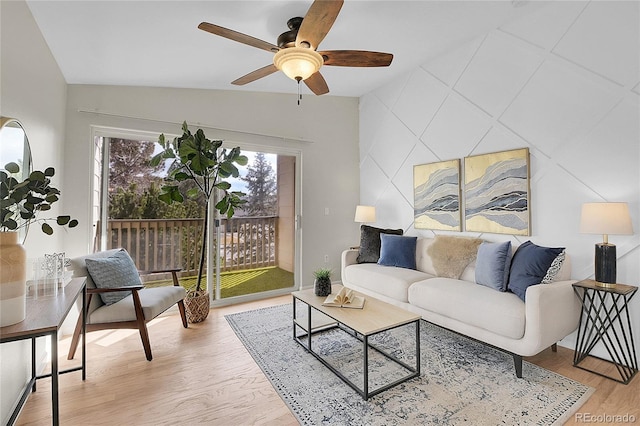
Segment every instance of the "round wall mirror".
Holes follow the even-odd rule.
[[[19,182],[28,177],[32,170],[32,161],[30,145],[25,131],[22,125],[17,119],[6,117],[0,117],[0,169],[6,172],[5,167],[8,163],[16,163],[20,168],[20,172],[14,176]],[[27,229],[21,228],[19,238],[22,242],[26,236]]]

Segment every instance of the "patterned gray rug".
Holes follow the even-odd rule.
[[[593,394],[594,389],[527,362],[523,366],[523,379],[515,378],[512,356],[423,321],[420,326],[421,346],[421,376],[379,394],[366,401],[293,340],[292,323],[292,305],[288,304],[229,315],[225,318],[284,401],[302,425],[461,425],[559,425],[568,419]],[[362,344],[339,329],[313,336],[313,346],[345,375],[356,381],[362,374]],[[415,347],[411,345],[410,334],[415,338],[414,326],[407,326],[378,336],[375,342],[412,365]],[[370,350],[370,386],[390,380],[401,372],[383,357]],[[304,316],[304,308],[297,315]]]

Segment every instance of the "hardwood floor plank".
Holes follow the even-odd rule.
[[[110,425],[119,424],[142,425],[206,424],[243,425],[297,425],[297,421],[239,340],[223,316],[228,314],[291,302],[290,295],[281,297],[212,309],[206,321],[199,324],[190,324],[188,330],[182,327],[177,311],[149,324],[149,330],[154,359],[146,362],[139,335],[122,330],[90,333],[87,340],[87,380],[82,382],[79,372],[66,374],[60,377],[60,417],[62,425]],[[640,422],[640,380],[637,376],[626,386],[574,367],[572,350],[560,347],[557,353],[547,350],[526,360],[595,388],[596,392],[579,410],[578,415],[633,415]],[[18,420],[17,425],[49,425],[51,420],[50,379],[38,380],[38,390],[30,396]],[[70,337],[60,341],[60,368],[77,365],[79,361],[66,361]],[[565,424],[576,425],[586,423],[575,416]]]

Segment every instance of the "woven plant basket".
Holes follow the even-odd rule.
[[[204,321],[207,317],[209,313],[210,305],[209,292],[205,290],[206,291],[190,292],[188,293],[184,300],[186,311],[187,321],[190,323],[198,323]]]

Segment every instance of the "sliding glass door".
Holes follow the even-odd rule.
[[[95,250],[123,247],[130,253],[139,269],[151,270],[182,267],[180,283],[189,290],[196,286],[204,214],[210,214],[205,271],[201,286],[210,290],[213,303],[231,303],[289,292],[296,287],[296,274],[299,263],[298,251],[299,234],[295,227],[298,213],[298,177],[299,153],[281,153],[242,149],[242,154],[249,156],[249,163],[241,169],[239,178],[231,179],[232,189],[244,192],[247,203],[231,218],[217,217],[215,209],[205,212],[205,200],[190,200],[180,204],[166,205],[158,199],[163,180],[171,166],[169,163],[154,168],[149,165],[149,159],[160,149],[151,134],[119,132],[110,129],[104,132],[96,132],[94,139],[95,150],[94,203]],[[156,276],[152,285],[171,285],[161,276]]]

